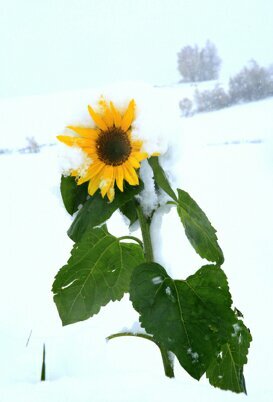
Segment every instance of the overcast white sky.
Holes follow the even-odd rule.
[[[0,71],[0,96],[10,96],[39,94],[84,88],[126,80],[143,80],[157,85],[174,83],[180,79],[177,70],[177,53],[184,45],[196,43],[203,46],[207,38],[214,42],[223,61],[222,70],[223,76],[228,76],[239,70],[250,58],[254,58],[260,63],[266,65],[273,63],[273,0],[72,0],[0,0],[0,50],[1,54]]]

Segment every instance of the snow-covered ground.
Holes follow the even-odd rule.
[[[142,339],[121,338],[105,343],[105,336],[131,326],[137,317],[126,296],[120,303],[111,303],[90,320],[63,328],[52,299],[51,284],[57,271],[67,260],[72,243],[65,233],[72,220],[62,206],[59,194],[60,171],[58,166],[57,147],[44,147],[41,153],[33,154],[17,154],[0,155],[0,165],[2,173],[0,207],[1,276],[2,284],[0,295],[1,320],[0,329],[0,402],[61,402],[65,401],[122,402],[205,401],[234,401],[245,400],[245,396],[214,389],[204,378],[198,383],[176,364],[175,369],[176,378],[171,380],[164,377],[159,352],[153,344]],[[271,374],[273,327],[272,321],[273,201],[273,98],[259,102],[243,105],[181,120],[181,130],[178,134],[176,152],[178,156],[173,172],[180,186],[191,194],[207,214],[218,231],[218,237],[225,256],[224,269],[228,277],[235,306],[244,313],[246,325],[250,327],[253,337],[245,373],[249,401],[270,402],[273,396]],[[0,102],[1,117],[0,124],[1,137],[0,148],[19,148],[25,144],[25,137],[33,136],[41,143],[55,143],[55,137],[69,121],[74,109],[88,103],[88,92],[52,96],[11,99]],[[186,239],[175,211],[170,211],[169,216],[159,217],[161,241],[156,257],[167,264],[175,277],[184,278],[205,263],[193,250]],[[115,234],[123,233],[127,230],[122,218],[117,213],[111,220],[110,230]],[[164,88],[160,89],[175,103],[183,97],[183,88]],[[40,383],[43,342],[46,346],[46,382]]]

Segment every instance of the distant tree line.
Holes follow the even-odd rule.
[[[39,144],[34,137],[26,137],[26,140],[27,144],[25,147],[21,148],[7,149],[9,148],[0,149],[0,155],[5,154],[10,154],[14,152],[18,152],[22,154],[39,153],[42,148],[45,147],[54,145],[56,144]]]
[[[273,95],[273,66],[267,68],[259,66],[255,60],[251,60],[239,73],[230,78],[227,91],[217,83],[213,89],[201,91],[197,89],[194,94],[194,102],[188,98],[185,98],[180,101],[180,108],[184,116],[189,116],[196,112],[200,112],[216,110],[240,103],[259,100]],[[194,47],[188,46],[183,47],[178,54],[178,69],[182,77],[182,82],[195,82],[214,80],[218,78],[220,70],[221,60],[218,55],[215,45],[207,40],[205,47],[200,50],[196,44]]]
[[[248,66],[243,68],[238,74],[230,78],[229,85],[229,94],[232,103],[236,103],[250,101],[254,101],[268,97],[273,95],[273,66],[267,68],[259,66],[255,60],[251,60]]]

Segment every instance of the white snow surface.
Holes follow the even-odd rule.
[[[159,351],[151,342],[131,337],[114,339],[106,343],[105,338],[125,327],[130,328],[139,319],[126,295],[121,302],[109,303],[99,314],[86,321],[63,327],[52,299],[51,284],[59,268],[67,262],[72,243],[65,233],[72,221],[61,204],[59,190],[60,174],[57,156],[57,147],[44,147],[40,153],[0,155],[0,162],[2,174],[0,206],[1,222],[1,264],[2,288],[0,294],[1,321],[0,326],[0,402],[68,402],[72,401],[117,402],[152,402],[188,400],[192,402],[225,402],[246,401],[245,396],[214,389],[204,377],[198,382],[193,379],[175,362],[176,379],[165,379]],[[244,321],[251,329],[253,337],[245,373],[249,402],[268,402],[272,400],[271,362],[273,358],[272,290],[273,164],[273,98],[180,120],[175,135],[175,156],[163,159],[171,178],[182,188],[190,193],[206,213],[216,229],[225,257],[223,268],[227,274],[235,306],[244,313]],[[55,143],[55,135],[60,133],[65,125],[81,122],[88,103],[95,102],[97,95],[88,91],[70,94],[2,100],[0,127],[2,148],[23,147],[25,136],[34,136],[40,143]],[[152,223],[152,233],[156,260],[165,266],[174,277],[183,279],[207,263],[196,254],[188,242],[175,210],[168,206],[159,208]],[[153,120],[149,122],[152,134],[162,136],[165,148],[169,141],[168,125],[176,127],[166,110],[159,109],[157,118],[166,121],[160,132],[153,131]],[[119,237],[129,232],[120,214],[114,214],[109,226],[111,232]],[[161,88],[162,92],[174,107],[183,96],[182,88]],[[46,382],[40,383],[43,342],[46,346]],[[120,103],[124,100],[120,93]]]
[[[146,217],[150,216],[154,210],[158,207],[159,203],[159,198],[157,193],[156,193],[154,180],[153,177],[153,172],[147,160],[144,160],[141,165],[139,172],[140,177],[144,184],[144,188],[138,196],[136,197],[140,203],[142,207],[143,212]]]

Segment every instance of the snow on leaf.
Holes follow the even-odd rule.
[[[221,352],[216,355],[212,361],[206,373],[210,383],[214,386],[226,390],[230,390],[237,393],[246,392],[246,387],[243,372],[243,367],[247,362],[247,355],[249,346],[252,338],[248,329],[240,319],[233,326],[234,331],[231,335],[228,342],[221,347]]]
[[[193,275],[184,280],[174,280],[168,275],[163,267],[156,263],[144,263],[135,269],[132,276],[130,288],[130,296],[134,307],[140,314],[141,325],[161,344],[168,350],[174,353],[185,370],[194,378],[199,379],[208,368],[212,358],[222,345],[227,342],[233,330],[232,325],[237,321],[231,306],[231,299],[225,274],[219,267],[212,265],[203,266]],[[162,282],[157,280],[158,276],[162,278]],[[221,289],[217,288],[221,283]]]
[[[157,285],[163,282],[163,280],[161,276],[157,276],[157,277],[152,278],[152,283],[155,285]]]

